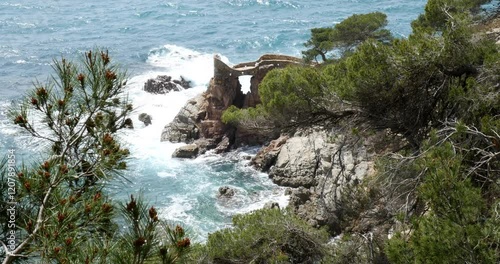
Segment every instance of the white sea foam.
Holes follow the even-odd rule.
[[[156,67],[157,71],[150,71],[134,77],[130,79],[127,85],[127,93],[134,106],[134,110],[131,117],[134,123],[134,130],[128,131],[125,136],[124,139],[132,145],[134,157],[141,159],[155,159],[159,162],[170,162],[173,151],[183,144],[175,144],[167,142],[160,142],[161,133],[165,125],[171,122],[179,111],[189,99],[194,97],[206,90],[206,86],[213,75],[213,59],[211,54],[204,54],[181,47],[170,45],[165,45],[164,47],[151,51],[147,62]],[[152,94],[148,93],[143,90],[144,83],[149,79],[157,77],[159,75],[168,75],[175,79],[182,77],[190,81],[195,86],[192,88],[166,94]],[[152,117],[152,125],[146,126],[138,120],[138,116],[142,113],[146,113]]]
[[[170,197],[171,201],[167,207],[160,209],[160,216],[161,216],[172,221],[183,222],[189,222],[194,220],[191,214],[185,213],[193,208],[194,201],[184,196],[178,195]]]
[[[191,81],[195,86],[206,85],[213,75],[213,54],[205,54],[182,47],[174,45],[165,45],[162,47],[151,51],[147,62],[154,66],[163,67],[173,78],[178,78],[181,76]],[[222,56],[222,61],[228,63],[228,59]]]

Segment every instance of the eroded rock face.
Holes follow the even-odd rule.
[[[267,164],[259,168],[270,167],[269,176],[277,185],[292,187],[289,205],[297,214],[314,226],[327,225],[333,230],[338,230],[337,206],[341,203],[342,192],[360,183],[365,176],[373,173],[373,153],[368,152],[368,147],[363,144],[361,140],[351,140],[349,135],[338,132],[331,132],[321,129],[308,129],[297,133],[282,144],[276,157],[274,163],[261,162],[256,164]],[[272,157],[276,155],[278,143],[284,140],[275,141],[265,148],[267,152],[256,155]]]
[[[256,168],[262,171],[267,172],[273,164],[274,165],[283,145],[284,145],[289,138],[288,136],[284,135],[275,140],[271,141],[268,146],[261,148],[252,160],[250,164]]]
[[[181,80],[173,80],[171,76],[164,75],[160,75],[153,79],[149,79],[144,85],[143,90],[150,93],[159,94],[164,94],[168,93],[172,91],[179,91],[183,89],[191,88],[190,82],[186,80],[181,76]]]

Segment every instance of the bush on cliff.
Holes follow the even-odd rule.
[[[475,184],[464,168],[465,161],[460,154],[460,150],[454,148],[451,142],[430,149],[415,161],[423,172],[422,183],[418,188],[418,195],[426,207],[426,213],[412,217],[411,226],[404,226],[388,243],[386,250],[388,256],[392,263],[496,263],[500,256],[497,246],[500,241],[500,216],[498,212],[499,201],[487,203],[485,195],[485,190]]]
[[[326,253],[324,245],[328,239],[328,234],[326,231],[313,228],[306,223],[291,212],[277,209],[262,209],[243,215],[238,215],[233,218],[233,228],[224,229],[209,235],[208,241],[205,247],[198,250],[197,257],[198,260],[203,259],[205,253],[204,263],[314,263],[320,261]]]
[[[435,30],[442,31],[445,27],[447,22],[451,19],[458,14],[460,15],[465,14],[477,13],[481,5],[489,2],[492,0],[428,0],[425,7],[425,12],[412,22],[412,26],[414,30],[418,30],[423,29],[427,30],[431,32]]]
[[[310,67],[291,66],[283,69],[273,69],[267,74],[259,86],[259,93],[262,103],[255,108],[241,109],[234,107],[228,108],[223,114],[222,121],[226,123],[230,123],[234,125],[248,127],[254,127],[259,125],[269,126],[277,128],[292,127],[310,122],[322,117],[327,111],[323,100],[324,96],[324,81],[320,71]]]

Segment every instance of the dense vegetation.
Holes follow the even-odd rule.
[[[374,130],[387,129],[402,138],[404,145],[397,153],[389,153],[379,159],[376,175],[365,179],[364,188],[350,194],[350,199],[357,199],[359,203],[382,206],[387,213],[386,223],[391,223],[393,233],[389,236],[363,239],[367,234],[346,232],[343,239],[330,249],[330,262],[340,263],[497,263],[500,259],[500,185],[500,58],[497,45],[477,29],[479,6],[486,1],[460,0],[429,0],[423,14],[412,23],[413,33],[406,39],[392,39],[383,28],[386,24],[384,15],[379,13],[353,16],[331,28],[311,29],[311,39],[305,44],[309,49],[304,52],[304,58],[309,61],[321,56],[324,63],[313,66],[299,66],[272,70],[258,88],[263,103],[254,109],[230,109],[223,114],[225,122],[238,126],[252,124],[274,124],[276,130],[282,131],[355,116],[357,120],[361,119]],[[336,58],[326,55],[330,53],[338,54]],[[359,33],[358,27],[368,29]]]
[[[207,244],[196,249],[192,255],[192,262],[201,263],[310,263],[317,262],[327,255],[327,252],[325,244],[328,240],[328,234],[325,230],[313,228],[289,211],[276,209],[262,209],[243,215],[238,215],[233,218],[233,222],[234,228],[221,230],[210,235]]]

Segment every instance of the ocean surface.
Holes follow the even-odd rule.
[[[74,58],[80,53],[96,47],[109,49],[111,58],[129,72],[130,79],[126,88],[135,108],[132,118],[135,122],[135,130],[123,132],[120,136],[131,151],[130,169],[125,175],[129,182],[114,182],[108,187],[118,200],[124,200],[129,194],[142,192],[151,204],[159,208],[162,218],[188,227],[192,237],[203,242],[209,233],[230,225],[232,215],[258,209],[269,201],[276,201],[285,206],[288,200],[283,189],[271,183],[266,174],[260,173],[247,166],[248,161],[243,157],[255,154],[258,148],[245,148],[223,155],[208,154],[193,160],[179,160],[170,158],[173,150],[182,145],[159,141],[162,129],[171,120],[187,100],[204,91],[213,73],[213,54],[220,54],[229,64],[255,60],[264,53],[278,53],[299,56],[305,42],[310,36],[310,28],[332,26],[354,13],[383,12],[388,15],[388,27],[396,37],[405,37],[411,32],[410,22],[423,12],[425,0],[314,0],[310,1],[280,0],[149,1],[127,0],[102,1],[94,0],[79,1],[73,0],[18,0],[6,1],[0,0],[0,156],[11,148],[16,150],[18,163],[42,158],[45,145],[32,139],[13,126],[6,116],[9,107],[19,101],[36,80],[46,81],[52,73],[51,60],[62,57]],[[145,81],[160,74],[167,74],[177,78],[181,75],[194,83],[194,88],[165,95],[150,95],[141,90]],[[225,185],[236,188],[237,194],[232,200],[220,200],[216,198],[218,188]],[[143,111],[153,117],[153,125],[145,127],[136,120]]]

